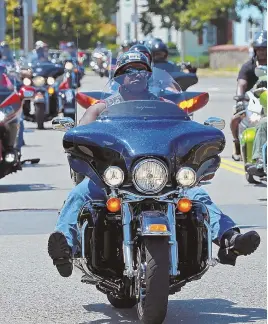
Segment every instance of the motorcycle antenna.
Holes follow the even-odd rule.
[[[12,38],[13,52],[13,59],[15,63],[15,68],[17,71],[17,65],[15,49],[15,19],[13,14],[12,19],[12,36],[13,40]],[[14,77],[14,89],[17,93],[17,82],[15,74]],[[17,72],[16,70],[15,72]]]
[[[75,90],[75,126],[77,126],[78,122],[78,110],[76,96],[78,92],[78,85],[77,88]],[[77,63],[79,63],[78,58],[78,53],[79,37],[79,32],[77,29],[76,33],[77,31],[76,40],[76,49],[77,47],[76,55]],[[79,81],[78,77],[78,73],[76,73],[77,80],[76,81],[77,86]]]

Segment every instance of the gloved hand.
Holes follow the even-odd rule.
[[[238,101],[234,107],[234,114],[241,114],[245,112],[246,108],[246,102],[244,101]]]

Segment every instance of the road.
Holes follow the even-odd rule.
[[[80,274],[77,269],[70,278],[65,279],[59,276],[47,253],[47,241],[49,234],[53,231],[57,217],[57,212],[73,185],[70,179],[66,156],[61,145],[63,133],[50,130],[37,131],[34,124],[26,123],[25,141],[27,145],[23,149],[23,158],[40,157],[41,161],[37,166],[27,165],[22,171],[2,179],[0,183],[0,306],[0,324],[44,324],[56,323],[60,324],[113,323],[138,323],[135,310],[118,311],[111,307],[104,296],[93,287],[80,283]],[[200,280],[189,284],[179,293],[170,297],[169,307],[165,324],[183,323],[194,324],[266,323],[266,279],[267,275],[266,248],[266,214],[267,202],[266,187],[248,184],[243,176],[242,165],[231,161],[231,137],[228,124],[233,104],[232,98],[235,86],[235,78],[201,78],[199,84],[191,89],[201,91],[209,91],[211,99],[207,107],[195,114],[195,120],[202,122],[209,116],[218,116],[226,119],[227,125],[224,131],[227,139],[227,145],[222,155],[223,163],[212,183],[205,186],[215,202],[245,230],[257,228],[262,240],[259,249],[251,256],[238,258],[236,267],[219,265],[212,269]],[[87,76],[83,83],[83,90],[90,90],[102,88],[106,80],[92,76]]]

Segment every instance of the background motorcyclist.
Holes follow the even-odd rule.
[[[255,35],[254,40],[252,45],[254,50],[254,56],[249,61],[242,65],[238,75],[237,82],[237,86],[236,95],[238,99],[236,105],[235,110],[235,114],[231,120],[230,127],[232,132],[234,145],[234,149],[232,157],[235,161],[240,161],[241,157],[240,144],[238,136],[238,126],[242,119],[241,115],[245,109],[245,107],[247,100],[245,96],[246,92],[252,89],[256,82],[257,82],[258,78],[255,74],[255,70],[256,66],[261,65],[267,65],[267,31],[263,30]],[[256,134],[257,139],[258,138],[259,134]]]
[[[48,242],[48,252],[61,276],[68,277],[72,274],[73,267],[72,260],[72,256],[78,252],[80,236],[77,226],[77,221],[79,213],[85,202],[95,200],[102,201],[107,199],[103,191],[98,188],[90,179],[86,178],[72,190],[64,204],[59,216],[56,227],[55,232],[50,235]],[[145,55],[136,51],[133,51],[122,54],[117,62],[115,73],[115,77],[119,77],[121,86],[118,93],[109,97],[103,101],[92,106],[85,113],[80,121],[80,125],[85,125],[95,121],[101,112],[116,103],[127,100],[158,99],[155,95],[151,94],[148,88],[148,72],[152,71],[149,62]],[[196,199],[202,201],[208,208],[210,215],[210,223],[213,233],[213,240],[220,246],[219,255],[221,262],[227,264],[235,265],[236,259],[238,255],[247,255],[253,253],[257,248],[260,242],[260,238],[257,232],[252,231],[242,235],[237,228],[235,223],[227,216],[223,214],[211,200],[207,193],[199,187],[188,190],[189,199]]]
[[[49,55],[48,50],[49,50],[48,46],[49,45],[44,42],[40,40],[35,43],[35,56],[33,60],[33,63],[40,62],[45,62],[49,61]]]
[[[0,47],[0,51],[2,54],[2,60],[7,62],[12,63],[14,62],[11,49],[10,48],[7,42],[3,41],[2,43],[1,41]]]
[[[12,83],[8,77],[7,74],[7,70],[5,66],[6,65],[4,65],[0,63],[0,87],[6,88],[10,90],[14,90],[14,87]],[[0,55],[0,60],[1,58],[1,53]]]

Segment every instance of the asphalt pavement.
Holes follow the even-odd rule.
[[[106,296],[97,291],[95,287],[80,283],[81,274],[77,269],[69,279],[60,277],[47,253],[47,241],[49,234],[53,231],[57,218],[57,214],[73,185],[69,175],[69,169],[62,145],[63,133],[51,130],[51,123],[46,123],[47,130],[36,130],[36,125],[26,122],[25,140],[27,145],[23,149],[23,158],[39,157],[41,161],[36,165],[26,165],[22,171],[0,180],[0,324],[45,324],[56,323],[60,324],[113,323],[138,323],[135,308],[130,310],[116,310],[108,303]],[[260,185],[250,185],[245,180],[242,163],[234,162],[230,159],[232,150],[231,135],[229,128],[229,122],[232,110],[236,78],[201,78],[198,84],[190,89],[198,91],[206,91],[210,93],[210,102],[205,108],[195,114],[194,119],[200,123],[210,116],[217,116],[226,119],[226,127],[224,131],[228,143],[222,155],[222,164],[214,179],[205,186],[214,201],[241,226],[242,231],[256,229],[261,236],[261,245],[255,253],[247,257],[239,257],[235,267],[219,265],[210,269],[201,280],[189,284],[179,293],[170,297],[168,313],[164,324],[184,323],[189,324],[197,324],[266,323],[267,267],[266,220],[267,200],[266,186]],[[107,80],[90,75],[84,78],[82,89],[89,91],[103,88]],[[84,112],[80,108],[80,115]]]

